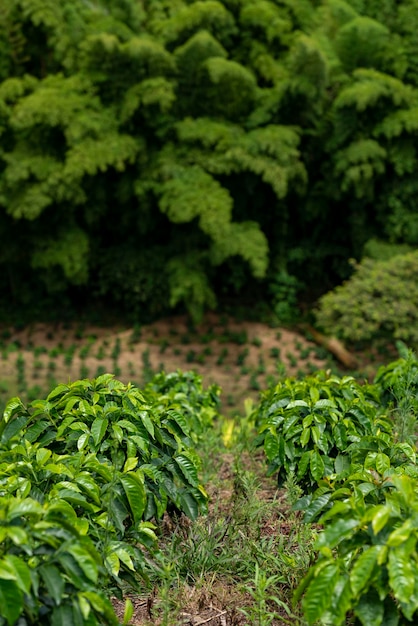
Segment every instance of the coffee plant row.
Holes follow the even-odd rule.
[[[72,625],[119,624],[108,597],[112,593],[121,596],[126,586],[137,587],[140,580],[146,580],[147,561],[157,550],[156,525],[165,512],[181,512],[193,519],[206,510],[207,496],[198,478],[199,460],[193,445],[211,422],[217,411],[218,389],[214,386],[205,392],[197,375],[176,373],[156,376],[143,391],[130,384],[126,385],[107,374],[93,380],[82,380],[56,387],[45,400],[37,400],[26,406],[16,397],[7,404],[0,426],[0,624],[26,626],[30,624]],[[128,623],[132,615],[132,607],[128,602],[123,623]]]
[[[417,410],[417,359],[405,350],[403,358],[380,369],[373,384],[360,385],[353,377],[330,376],[323,372],[302,381],[288,379],[265,393],[255,412],[258,435],[256,444],[264,447],[270,474],[277,472],[280,485],[291,475],[304,493],[294,507],[304,512],[304,522],[318,522],[322,527],[316,541],[317,559],[295,592],[295,603],[301,599],[305,617],[309,625],[319,623],[335,626],[350,623],[366,626],[395,626],[418,622],[418,469],[416,464],[415,425]]]

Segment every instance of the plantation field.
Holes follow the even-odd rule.
[[[225,316],[208,315],[200,326],[195,327],[184,317],[167,318],[147,326],[129,328],[114,326],[110,328],[76,325],[36,325],[20,330],[5,328],[0,331],[0,393],[3,400],[17,394],[25,398],[35,398],[60,382],[94,377],[109,371],[125,382],[132,381],[139,385],[147,383],[157,371],[194,370],[204,377],[205,384],[218,383],[222,388],[222,402],[224,411],[242,410],[245,397],[257,398],[259,392],[284,375],[305,375],[321,368],[335,365],[326,351],[300,334],[283,328],[272,328],[259,322],[239,322]]]
[[[35,325],[24,329],[2,329],[1,378],[3,401],[16,394],[23,400],[8,402],[0,428],[0,504],[12,530],[17,516],[29,539],[10,534],[0,554],[0,596],[16,606],[0,617],[0,626],[12,626],[30,589],[32,607],[40,603],[51,626],[111,625],[166,626],[210,624],[218,626],[312,624],[332,613],[330,624],[367,624],[367,609],[390,616],[396,608],[388,601],[380,605],[364,591],[376,586],[377,550],[355,532],[367,523],[382,543],[393,533],[414,508],[413,485],[395,482],[404,474],[415,477],[414,426],[411,421],[417,366],[411,355],[398,366],[386,368],[375,385],[362,385],[342,371],[326,352],[297,332],[211,315],[196,329],[183,318],[171,318],[140,328]],[[403,571],[397,577],[398,542],[388,559],[389,588],[407,616],[417,609],[400,591],[405,579],[410,587],[413,572]],[[374,375],[381,353],[363,356],[363,380]],[[408,406],[396,410],[391,392],[399,378]],[[347,563],[352,559],[356,574],[352,590],[341,600],[341,589],[348,585]],[[324,591],[335,577],[335,600],[330,606],[323,601]],[[33,624],[28,607],[18,626]],[[391,497],[405,499],[394,507],[401,522],[392,515]],[[364,565],[357,548],[375,556]],[[28,582],[31,568],[37,571],[37,585]],[[169,374],[178,370],[194,370],[197,374]],[[352,554],[343,542],[357,546]],[[63,513],[67,525],[60,529]]]

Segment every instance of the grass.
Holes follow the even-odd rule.
[[[267,480],[264,459],[252,449],[250,445],[252,426],[249,420],[241,419],[241,426],[237,421],[226,446],[223,442],[225,438],[225,425],[219,422],[200,446],[199,451],[202,461],[202,477],[210,496],[209,513],[193,522],[182,516],[176,519],[164,518],[159,530],[161,553],[149,572],[154,594],[147,624],[164,624],[171,626],[181,623],[181,616],[203,615],[226,616],[227,624],[251,624],[263,626],[270,624],[303,624],[298,609],[292,609],[292,594],[310,564],[315,534],[310,527],[301,523],[299,514],[291,511],[292,498],[297,499],[297,488],[291,484],[285,490],[278,490],[274,477]],[[217,452],[215,459],[212,452],[215,448]]]

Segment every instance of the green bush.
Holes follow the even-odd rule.
[[[310,491],[313,485],[326,476],[340,473],[349,468],[354,451],[351,446],[374,450],[379,444],[375,442],[376,437],[385,445],[391,441],[391,423],[379,405],[379,394],[377,389],[370,385],[361,385],[351,377],[328,376],[324,371],[303,380],[287,379],[265,393],[254,414],[259,433],[254,445],[263,446],[269,465],[268,470],[269,474],[279,471],[279,483],[282,484],[290,473],[295,474],[296,481]]]
[[[1,441],[12,445],[23,440],[38,444],[56,453],[72,457],[81,453],[83,462],[94,460],[96,473],[103,472],[106,483],[115,472],[120,473],[120,483],[128,501],[126,515],[136,522],[143,517],[149,519],[162,516],[168,505],[182,511],[193,518],[206,509],[207,496],[198,479],[199,458],[191,446],[191,428],[186,419],[174,406],[154,407],[138,388],[130,384],[126,385],[114,379],[111,374],[105,374],[94,380],[82,380],[66,385],[60,385],[50,392],[46,400],[37,400],[26,406],[16,397],[9,401],[0,424]],[[135,498],[135,505],[131,502],[130,497]]]
[[[392,477],[390,486],[385,491],[382,504],[367,503],[361,485],[345,501],[336,503],[319,521],[326,526],[319,535],[316,544],[318,559],[315,565],[311,567],[295,594],[295,601],[303,595],[302,604],[308,624],[323,624],[338,626],[347,623],[347,617],[354,618],[350,623],[372,626],[390,625],[399,626],[418,622],[418,493],[416,480],[405,475]],[[370,477],[369,484],[373,484],[373,477]]]
[[[317,324],[329,333],[337,335],[350,342],[363,342],[377,339],[402,340],[413,347],[418,345],[418,250],[407,254],[397,255],[385,261],[378,261],[366,258],[357,267],[352,277],[342,285],[321,298],[316,316]]]
[[[16,624],[24,626],[43,624],[54,626],[59,624],[94,626],[99,625],[118,626],[119,622],[108,599],[101,590],[104,567],[102,558],[87,534],[88,523],[78,517],[68,502],[60,500],[42,504],[31,498],[23,498],[1,495],[0,503],[0,626],[12,626]]]

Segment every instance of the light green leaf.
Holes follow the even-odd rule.
[[[3,419],[6,424],[8,423],[12,416],[20,410],[24,411],[25,407],[19,397],[12,397],[7,403],[3,413]]]
[[[118,557],[113,551],[105,556],[105,564],[106,568],[113,576],[117,576],[119,574],[120,566],[120,562]]]
[[[48,461],[52,454],[51,450],[45,448],[41,448],[37,450],[36,454],[36,458],[39,465],[44,465]]]
[[[138,464],[138,458],[136,457],[128,457],[125,463],[122,471],[125,473],[133,470]]]
[[[123,626],[127,626],[130,624],[133,614],[133,606],[132,602],[128,597],[125,602],[125,605],[123,619]]]
[[[329,607],[331,603],[333,594],[333,590],[337,582],[338,578],[339,569],[337,565],[333,563],[327,563],[324,567],[318,568],[308,586],[304,597],[302,601],[305,616],[308,620],[308,624],[313,624],[322,617],[325,612]]]
[[[78,438],[77,443],[77,447],[80,451],[84,449],[87,445],[89,440],[90,434],[88,433],[84,433]]]
[[[373,510],[374,513],[372,519],[372,526],[373,532],[377,535],[384,527],[389,519],[391,512],[390,506],[384,505],[377,505]]]
[[[31,576],[29,567],[23,559],[15,555],[11,554],[7,554],[4,558],[4,562],[8,564],[14,573],[18,584],[20,588],[24,593],[28,594],[30,590],[31,586]]]

